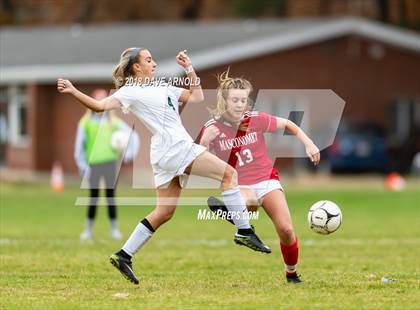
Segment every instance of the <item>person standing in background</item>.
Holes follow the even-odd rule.
[[[102,113],[95,113],[88,109],[83,117],[79,120],[76,137],[74,156],[80,175],[84,176],[88,172],[90,197],[90,201],[87,213],[87,220],[85,230],[81,233],[80,238],[83,241],[93,239],[93,227],[99,195],[100,181],[102,177],[105,184],[105,190],[108,208],[108,215],[110,222],[110,237],[116,240],[120,240],[122,236],[117,224],[117,209],[115,203],[115,192],[117,177],[117,162],[121,152],[112,147],[111,140],[112,135],[118,131],[123,131],[129,136],[131,131],[130,127],[110,111]],[[122,161],[127,162],[132,161],[138,153],[140,141],[138,136],[133,130]],[[102,89],[97,89],[91,94],[95,99],[99,100],[108,96],[107,90]]]

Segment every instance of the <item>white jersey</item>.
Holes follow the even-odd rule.
[[[150,156],[151,165],[158,163],[163,156],[167,153],[176,145],[182,143],[193,143],[193,139],[182,125],[181,119],[179,113],[179,99],[184,89],[168,85],[154,86],[135,85],[135,86],[125,85],[111,95],[116,98],[124,108],[135,114],[138,119],[150,130],[152,134]]]

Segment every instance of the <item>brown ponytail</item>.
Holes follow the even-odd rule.
[[[112,75],[113,77],[113,81],[116,89],[118,89],[124,85],[126,81],[126,79],[133,75],[134,73],[131,68],[127,68],[128,65],[130,61],[131,52],[135,50],[138,50],[134,63],[138,63],[140,60],[140,52],[145,49],[143,48],[129,48],[125,50],[124,50],[120,57],[120,60],[118,64],[114,67]]]

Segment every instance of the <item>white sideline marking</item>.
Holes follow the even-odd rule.
[[[112,295],[114,298],[127,298],[129,295],[129,293],[125,292],[118,292]]]
[[[411,245],[418,244],[420,240],[414,238],[412,239],[405,239],[401,240],[397,239],[333,239],[325,240],[305,239],[301,241],[299,239],[299,243],[304,246],[321,246],[342,245],[352,246],[367,245],[379,245],[383,246],[387,245]],[[231,241],[230,239],[191,239],[189,240],[177,240],[175,244],[179,244],[193,246],[202,246],[219,247],[227,245],[230,245]],[[166,246],[174,243],[174,240],[168,240],[165,239],[161,240],[156,240],[157,245],[162,246]],[[278,244],[279,240],[277,239],[263,239],[263,241],[269,244]]]
[[[10,239],[0,239],[0,246],[10,245],[12,242],[12,240]]]
[[[327,238],[324,240],[304,239],[300,244],[307,246],[330,246],[331,244],[352,246],[353,245],[357,246],[362,245],[398,245],[403,244],[410,245],[419,243],[420,239],[386,239],[388,238],[377,239],[328,239],[328,236],[324,236]]]
[[[116,197],[115,201],[118,206],[154,206],[158,203],[156,197]],[[177,204],[180,205],[207,206],[207,202],[208,196],[204,197],[180,197]],[[90,205],[90,197],[77,197],[75,203],[76,206],[86,206]],[[163,198],[159,201],[161,205],[173,205],[173,198]],[[106,207],[107,203],[106,199],[99,199],[97,205]]]
[[[156,240],[157,245],[160,246],[166,246],[172,244],[179,244],[193,246],[202,246],[217,247],[221,247],[227,245],[229,240],[225,239],[196,239],[184,240],[180,241],[168,240],[162,239],[164,240]]]
[[[347,239],[341,238],[339,239],[326,237],[324,240],[306,239],[300,239],[299,241],[300,245],[310,247],[315,246],[319,246],[321,247],[334,245],[357,246],[375,245],[384,246],[411,245],[417,245],[420,241],[418,238],[392,239],[388,238],[374,239]],[[178,245],[198,246],[221,247],[233,244],[231,239],[189,239],[185,238],[184,240],[166,239],[160,239],[156,238],[151,242],[159,246]],[[79,245],[80,241],[77,235],[73,238],[62,238],[60,239],[54,238],[46,240],[36,239],[20,239],[6,238],[0,239],[0,246],[10,246],[18,244],[25,244],[29,243],[33,244],[40,243],[51,245],[57,245],[61,246],[68,245]],[[93,240],[93,243],[102,243],[104,244],[113,242],[112,240],[104,238],[98,238]],[[271,245],[276,245],[280,241],[277,239],[262,239],[267,243]]]

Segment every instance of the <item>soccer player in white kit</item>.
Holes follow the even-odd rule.
[[[271,249],[259,239],[249,224],[248,211],[239,190],[236,170],[214,155],[207,151],[205,147],[195,143],[182,124],[179,112],[179,103],[195,103],[203,101],[203,93],[190,59],[185,50],[178,53],[175,61],[184,68],[187,75],[192,81],[189,89],[185,89],[162,84],[150,83],[154,76],[156,65],[150,52],[143,48],[128,48],[121,55],[119,64],[115,68],[113,72],[114,83],[118,90],[112,95],[101,100],[94,99],[76,89],[69,80],[58,79],[57,88],[60,93],[69,93],[84,105],[96,112],[100,112],[121,107],[133,113],[152,133],[150,158],[154,173],[155,185],[157,189],[157,207],[142,220],[138,224],[120,251],[110,256],[111,263],[130,281],[135,284],[140,283],[132,269],[131,257],[151,238],[155,230],[171,218],[175,211],[181,190],[179,177],[185,174],[189,174],[211,178],[220,181],[223,201],[233,216],[234,222],[238,230],[234,237],[235,243],[244,245],[256,251],[271,253]]]

